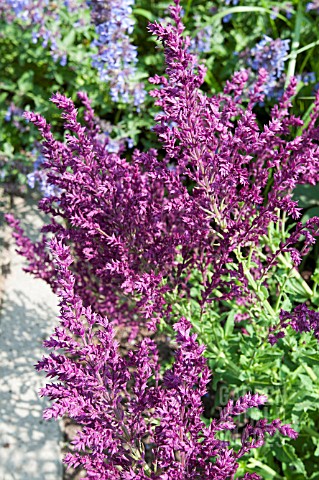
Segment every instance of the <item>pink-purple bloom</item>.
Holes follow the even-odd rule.
[[[265,420],[259,420],[255,426],[248,424],[243,431],[241,448],[236,452],[227,442],[218,439],[218,432],[237,428],[233,417],[245,413],[247,409],[262,406],[268,399],[263,395],[249,393],[238,399],[236,403],[230,400],[217,419],[213,419],[209,426],[205,426],[201,418],[203,407],[201,399],[206,393],[210,375],[203,353],[205,348],[197,343],[195,334],[191,334],[191,323],[183,317],[174,325],[177,346],[173,366],[161,378],[159,357],[155,342],[147,337],[124,357],[115,338],[111,321],[93,312],[91,308],[84,306],[81,299],[74,291],[75,279],[70,270],[73,260],[68,249],[56,240],[51,240],[51,246],[57,275],[56,290],[60,298],[60,324],[45,345],[52,353],[40,361],[37,368],[46,372],[47,376],[56,379],[41,390],[41,394],[49,397],[53,403],[44,413],[45,419],[56,418],[67,415],[82,427],[73,441],[74,453],[67,454],[64,460],[69,467],[84,466],[88,479],[93,477],[100,480],[133,479],[176,479],[201,480],[214,478],[222,480],[232,477],[238,469],[238,459],[253,449],[263,445],[265,434],[274,435],[276,431],[295,439],[298,434],[288,425],[283,425],[278,419],[269,423]]]
[[[140,315],[156,322],[159,317],[170,315],[162,298],[167,290],[178,285],[187,290],[187,272],[196,267],[203,275],[202,305],[214,297],[214,291],[217,287],[225,299],[251,295],[240,263],[233,268],[234,251],[258,245],[262,236],[267,234],[269,223],[279,221],[278,210],[297,219],[300,215],[297,202],[292,198],[293,189],[300,183],[317,183],[319,162],[316,120],[318,115],[319,95],[309,125],[299,137],[289,139],[290,129],[302,125],[302,120],[289,114],[290,100],[297,84],[294,78],[278,105],[273,107],[269,124],[260,129],[253,111],[254,104],[262,99],[267,73],[262,69],[247,106],[243,109],[247,72],[240,71],[228,82],[222,94],[210,98],[199,90],[206,70],[189,51],[189,38],[182,37],[183,27],[179,17],[175,16],[177,26],[155,24],[149,28],[164,42],[168,77],[153,77],[150,82],[161,85],[152,93],[161,109],[154,129],[166,153],[163,160],[153,148],[147,152],[134,151],[130,162],[123,156],[123,152],[113,153],[108,150],[109,139],[101,131],[85,94],[79,94],[85,108],[86,125],[80,124],[72,101],[57,93],[51,99],[64,114],[67,144],[55,140],[48,124],[39,114],[26,113],[26,117],[38,127],[43,137],[43,170],[47,173],[48,182],[62,192],[58,198],[54,195],[40,201],[40,208],[52,218],[43,231],[54,233],[72,247],[75,260],[73,267],[78,291],[86,305],[91,305],[100,313],[110,315],[120,323],[136,324]],[[276,253],[264,252],[267,258],[253,273],[257,281],[276,261],[279,252],[289,252],[296,265],[315,239],[318,221],[315,217],[305,225],[297,224],[296,230],[282,243]],[[40,272],[52,282],[51,263],[43,259],[48,253],[30,242],[28,256],[33,266],[29,271]],[[300,253],[294,246],[306,232],[305,246]],[[263,193],[272,174],[273,181],[265,199]],[[21,230],[15,234],[18,242],[23,243]],[[91,278],[88,289],[84,278]]]
[[[277,333],[271,333],[269,336],[269,342],[273,345],[281,338],[285,337],[285,330],[288,326],[292,327],[295,331],[300,333],[305,332],[312,332],[319,342],[319,313],[313,310],[308,308],[306,304],[300,304],[294,308],[294,310],[290,312],[282,310],[280,314],[280,325],[275,327],[271,327],[271,331]]]

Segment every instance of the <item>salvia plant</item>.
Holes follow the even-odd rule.
[[[233,449],[216,435],[235,428],[232,417],[265,403],[266,397],[257,393],[243,395],[235,404],[231,402],[206,425],[202,423],[203,408],[201,400],[207,393],[209,374],[203,355],[204,349],[189,332],[191,323],[197,332],[199,343],[206,342],[211,367],[238,355],[244,373],[258,367],[256,347],[263,353],[273,347],[280,362],[280,347],[293,330],[318,334],[317,315],[311,308],[319,299],[298,271],[298,265],[310,250],[318,234],[319,220],[315,217],[300,223],[300,209],[293,193],[297,185],[318,183],[318,134],[319,94],[307,127],[290,110],[297,83],[292,77],[285,92],[271,111],[269,121],[260,126],[253,108],[263,101],[269,73],[262,67],[253,86],[247,70],[237,72],[219,95],[210,96],[199,90],[205,78],[205,67],[190,50],[191,40],[183,34],[180,5],[178,0],[170,10],[174,23],[149,25],[149,29],[163,44],[166,63],[166,76],[153,76],[149,81],[156,86],[152,94],[159,109],[154,129],[161,147],[144,152],[137,149],[126,158],[124,149],[110,153],[109,138],[102,133],[87,96],[81,91],[79,98],[84,106],[84,124],[80,124],[73,101],[60,94],[53,95],[52,101],[63,113],[66,143],[56,140],[47,121],[37,113],[26,113],[26,118],[37,126],[43,137],[41,167],[53,192],[41,200],[40,207],[50,218],[40,241],[35,243],[26,237],[18,221],[8,214],[20,252],[28,261],[28,271],[48,282],[61,298],[61,323],[45,346],[58,350],[42,361],[38,367],[59,380],[43,390],[54,402],[46,417],[69,415],[83,427],[74,442],[79,453],[66,456],[68,466],[83,465],[89,478],[177,478],[234,478],[243,454],[263,445],[265,433],[273,435],[276,431],[295,439],[296,433],[278,420],[267,421],[260,418],[255,425],[249,424],[244,428],[239,449]],[[146,324],[154,332],[159,325],[170,336],[176,331],[177,348],[172,366],[165,371],[161,370],[155,343],[147,337],[138,343]],[[235,345],[230,352],[222,352],[233,321],[231,333],[250,342],[251,357],[248,362]],[[121,354],[114,337],[114,328],[130,327],[130,339],[135,348],[125,355]],[[214,342],[225,327],[224,343]],[[257,474],[250,471],[244,478],[258,479]],[[220,332],[213,339],[209,334],[215,329]],[[299,293],[289,302],[290,291]],[[314,383],[318,376],[311,372]]]
[[[190,335],[191,324],[184,318],[174,325],[177,345],[173,366],[161,378],[159,360],[156,344],[146,337],[124,358],[120,353],[111,322],[92,311],[91,307],[85,307],[74,291],[75,279],[69,269],[72,259],[67,248],[53,239],[51,246],[57,271],[57,288],[60,298],[60,325],[44,344],[54,352],[39,362],[37,368],[46,372],[49,377],[56,377],[59,382],[48,385],[40,392],[55,402],[44,412],[45,419],[58,418],[66,413],[83,427],[73,441],[76,452],[65,457],[66,465],[75,467],[80,465],[86,469],[87,478],[108,479],[207,479],[211,478],[222,479],[233,478],[238,468],[238,459],[252,450],[263,445],[266,435],[274,435],[276,431],[295,439],[298,434],[289,426],[276,419],[269,423],[264,419],[258,421],[255,425],[247,424],[242,433],[240,450],[236,451],[218,437],[219,432],[236,428],[233,417],[244,413],[247,409],[263,405],[267,400],[266,396],[246,394],[234,403],[231,399],[218,417],[206,427],[201,418],[203,408],[201,398],[206,394],[210,373],[203,355],[204,347],[197,344],[195,334]],[[246,473],[245,479],[257,480],[260,476]]]
[[[55,140],[46,121],[38,114],[26,113],[26,117],[39,128],[44,138],[43,153],[48,182],[61,190],[61,195],[49,197],[40,202],[41,209],[52,216],[52,223],[43,229],[69,241],[74,249],[78,289],[84,300],[101,312],[114,314],[113,307],[117,303],[116,315],[121,323],[129,318],[133,321],[141,307],[144,314],[156,321],[156,312],[163,308],[162,293],[177,285],[187,288],[187,273],[196,267],[202,277],[202,306],[216,298],[240,298],[244,303],[264,299],[263,289],[267,272],[279,262],[296,267],[314,241],[317,230],[317,218],[311,218],[305,225],[298,223],[294,231],[288,234],[285,226],[289,215],[296,220],[300,215],[297,203],[291,196],[296,184],[316,183],[318,174],[318,148],[316,143],[318,106],[314,109],[312,120],[301,136],[289,140],[291,128],[302,125],[302,121],[287,112],[297,83],[293,79],[280,102],[272,109],[270,122],[261,131],[252,108],[263,96],[263,85],[267,80],[267,72],[261,68],[259,80],[252,91],[244,90],[249,75],[244,71],[239,72],[226,85],[224,93],[210,98],[199,90],[206,70],[189,51],[189,39],[182,37],[183,26],[179,20],[177,27],[154,25],[149,28],[164,42],[168,77],[153,77],[151,82],[162,86],[152,93],[161,109],[154,129],[166,152],[164,157],[153,149],[146,153],[135,150],[131,161],[107,151],[108,139],[98,131],[92,110],[85,94],[79,94],[86,107],[86,128],[80,125],[73,102],[57,93],[51,100],[64,112],[65,128],[71,131],[66,144]],[[51,278],[51,263],[34,254],[33,245],[16,233],[25,253],[41,277]],[[269,228],[274,224],[279,225],[278,248],[269,245]],[[136,306],[126,304],[129,293],[136,294]],[[302,251],[297,250],[295,245],[304,236]],[[44,239],[42,245],[43,256],[47,256]],[[270,304],[265,302],[268,313],[273,314]],[[92,280],[89,290],[85,279]],[[59,216],[66,222],[57,222]]]

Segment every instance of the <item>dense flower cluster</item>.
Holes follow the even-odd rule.
[[[282,78],[284,70],[285,58],[287,56],[289,49],[289,40],[283,40],[279,38],[274,40],[271,38],[265,35],[261,41],[257,43],[253,49],[252,48],[247,57],[247,63],[253,70],[257,72],[263,67],[268,73],[267,83],[264,88],[265,95],[270,97],[274,96],[277,97],[278,93],[282,92],[282,85],[280,85],[280,81]]]
[[[202,308],[217,295],[223,298],[245,297],[247,301],[258,300],[258,290],[255,285],[278,260],[281,252],[289,253],[296,266],[317,234],[317,218],[311,219],[305,225],[299,224],[289,238],[283,239],[278,250],[274,252],[260,241],[267,236],[270,223],[280,224],[282,213],[296,219],[300,216],[297,202],[292,199],[292,191],[297,184],[317,182],[319,169],[318,130],[315,124],[319,110],[319,94],[308,126],[301,136],[289,140],[290,129],[302,125],[302,121],[289,113],[290,99],[295,92],[296,82],[294,78],[279,103],[272,109],[269,124],[260,129],[253,111],[254,104],[263,99],[263,86],[267,79],[267,71],[260,69],[258,80],[250,94],[250,100],[244,109],[245,90],[249,75],[246,71],[237,72],[220,95],[209,97],[199,90],[206,70],[189,51],[190,39],[182,36],[183,28],[177,7],[172,10],[176,26],[153,24],[149,28],[164,44],[168,77],[155,77],[150,81],[161,86],[152,93],[161,109],[154,129],[167,155],[163,158],[153,149],[145,153],[135,150],[130,161],[122,157],[121,153],[109,153],[107,138],[101,134],[88,100],[84,93],[80,96],[86,108],[86,127],[77,122],[77,112],[72,101],[57,93],[51,100],[63,111],[67,133],[67,144],[56,141],[46,121],[39,114],[27,113],[26,117],[38,127],[43,137],[44,168],[50,183],[62,194],[42,199],[40,208],[51,217],[51,224],[44,228],[44,232],[52,232],[71,247],[75,260],[72,266],[76,280],[76,288],[84,303],[121,324],[137,325],[146,317],[154,322],[164,317],[169,320],[170,310],[163,297],[168,290],[179,287],[185,296],[189,290],[188,275],[195,267],[202,275],[203,290],[201,302]],[[42,246],[27,241],[28,253],[22,231],[18,229],[15,233],[18,244],[31,262],[30,270],[54,284],[50,255]],[[262,255],[254,254],[254,260],[259,266],[248,271],[243,268],[244,261],[257,246]],[[304,234],[305,244],[300,254],[294,246]]]
[[[11,21],[18,20],[22,21],[25,26],[32,28],[32,34],[33,42],[36,43],[41,39],[43,48],[49,47],[54,61],[60,61],[61,66],[65,66],[67,62],[67,49],[61,46],[61,32],[57,29],[52,28],[53,24],[51,20],[57,20],[59,17],[59,12],[64,5],[70,11],[77,11],[85,6],[84,2],[77,0],[71,0],[67,1],[59,0],[55,2],[48,0],[0,0],[0,15],[4,17],[6,21],[13,22]]]
[[[88,479],[93,477],[100,480],[131,479],[194,480],[215,478],[221,480],[231,478],[238,469],[238,459],[253,449],[263,445],[265,434],[273,435],[277,432],[295,439],[298,434],[288,425],[284,425],[278,418],[270,423],[260,419],[255,426],[247,424],[243,431],[241,448],[236,452],[225,442],[216,437],[219,432],[237,428],[233,417],[244,413],[250,408],[262,406],[268,399],[263,395],[246,394],[234,403],[231,399],[221,412],[219,419],[214,419],[208,427],[202,421],[203,408],[201,398],[206,394],[210,373],[203,355],[204,347],[197,344],[195,334],[190,334],[191,324],[183,318],[175,325],[177,348],[173,366],[160,377],[159,359],[155,343],[149,339],[145,339],[125,357],[121,356],[111,324],[108,320],[92,312],[91,307],[85,307],[74,291],[75,278],[69,271],[72,259],[67,248],[53,240],[51,245],[58,274],[56,288],[60,297],[60,324],[45,345],[54,351],[40,361],[37,368],[46,372],[49,377],[56,377],[59,383],[53,382],[42,389],[41,394],[49,397],[55,403],[45,411],[44,418],[57,418],[66,414],[84,427],[77,434],[73,442],[75,450],[80,453],[67,454],[65,461],[68,466],[82,466],[86,469]],[[246,474],[245,479],[258,479],[258,475]]]
[[[97,0],[91,0],[88,3],[91,8],[92,19],[96,26],[96,31],[98,35],[98,39],[93,42],[94,46],[98,47],[98,54],[94,55],[93,66],[98,69],[101,79],[110,83],[110,91],[112,100],[116,102],[121,101],[128,103],[133,99],[133,103],[138,109],[144,101],[146,93],[143,84],[139,83],[135,80],[137,57],[137,48],[132,43],[130,37],[134,27],[134,21],[132,17],[132,6],[135,0],[112,0],[103,3]]]

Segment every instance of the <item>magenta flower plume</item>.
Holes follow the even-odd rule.
[[[248,424],[243,435],[242,448],[236,453],[227,443],[215,437],[218,432],[236,428],[232,417],[264,404],[267,399],[264,395],[248,394],[241,398],[234,404],[230,401],[217,420],[213,420],[208,428],[202,421],[203,407],[201,398],[206,393],[210,375],[203,353],[204,347],[197,344],[195,334],[191,334],[191,325],[184,317],[175,325],[177,348],[172,368],[160,376],[160,363],[155,343],[147,337],[125,356],[121,355],[112,326],[108,320],[92,312],[91,307],[84,307],[80,297],[74,293],[75,279],[70,270],[73,261],[68,248],[53,239],[51,245],[57,275],[56,290],[60,298],[60,324],[45,345],[53,352],[38,363],[37,369],[45,371],[54,382],[41,389],[41,394],[49,397],[54,402],[44,413],[45,419],[56,418],[67,415],[81,426],[73,442],[74,452],[66,455],[65,462],[69,467],[83,466],[87,473],[87,479],[94,477],[101,480],[114,479],[202,479],[216,478],[225,480],[235,473],[238,467],[237,459],[262,444],[266,433],[273,435],[276,430],[293,438],[297,435],[290,427],[276,420],[269,424],[264,420],[258,422],[255,427]]]
[[[37,126],[43,138],[43,169],[52,194],[40,201],[40,207],[50,218],[50,222],[43,230],[69,245],[73,256],[72,271],[76,279],[75,287],[84,304],[117,323],[129,325],[135,330],[146,319],[154,326],[160,318],[171,322],[171,307],[165,301],[166,291],[179,288],[183,295],[189,295],[189,275],[196,267],[202,278],[201,308],[214,299],[218,290],[219,298],[240,298],[247,302],[256,301],[256,293],[249,284],[248,278],[258,281],[277,263],[279,253],[288,252],[295,266],[309,249],[318,231],[318,219],[312,219],[305,225],[300,224],[280,244],[277,252],[270,251],[261,239],[267,236],[270,223],[280,224],[283,215],[298,219],[301,212],[291,194],[298,183],[317,183],[319,169],[318,130],[316,123],[319,111],[319,94],[308,126],[300,136],[291,139],[291,130],[302,125],[302,120],[288,113],[297,83],[294,78],[277,105],[272,109],[269,123],[261,128],[252,107],[263,98],[267,72],[261,68],[256,84],[246,100],[248,75],[246,71],[237,72],[226,85],[223,93],[210,97],[200,90],[206,69],[189,50],[190,39],[183,35],[180,4],[176,2],[171,8],[173,23],[163,26],[157,23],[151,24],[148,29],[163,43],[166,63],[166,76],[149,79],[157,87],[152,94],[161,110],[157,117],[154,129],[165,152],[163,160],[154,148],[146,152],[135,150],[132,159],[126,160],[123,152],[109,153],[108,140],[101,132],[87,96],[83,93],[78,94],[85,110],[83,126],[78,120],[76,108],[71,100],[60,94],[53,95],[52,101],[62,112],[66,133],[66,144],[56,140],[46,120],[36,113],[26,113],[26,118]],[[54,284],[50,252],[44,248],[45,239],[35,246],[26,240],[20,226],[14,221],[15,235],[20,244],[28,245],[22,252],[29,261],[28,270]],[[260,266],[246,273],[237,253],[247,257],[249,250],[258,248],[263,254],[253,260]],[[295,246],[303,236],[307,239],[300,252]]]

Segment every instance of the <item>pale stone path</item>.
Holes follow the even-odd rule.
[[[42,412],[47,402],[38,397],[38,390],[45,385],[45,378],[34,370],[34,366],[44,353],[42,342],[55,327],[57,311],[57,299],[45,283],[22,271],[23,259],[15,253],[14,244],[11,240],[9,249],[2,250],[2,254],[7,256],[5,264],[10,263],[10,271],[4,279],[4,289],[2,306],[0,312],[0,480],[62,480],[61,445],[61,434],[58,422],[46,422],[42,420]],[[41,222],[35,208],[20,201],[17,216],[32,228]],[[0,227],[3,236],[4,226]]]

